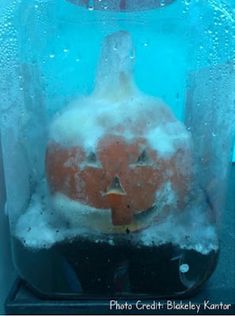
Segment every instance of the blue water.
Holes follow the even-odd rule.
[[[42,13],[47,18],[36,21],[31,11],[29,17],[26,10],[22,14],[28,23],[35,23],[36,30],[32,29],[29,42],[27,31],[23,40],[25,44],[22,53],[26,62],[39,61],[39,66],[47,97],[47,110],[52,116],[69,102],[79,95],[86,95],[91,93],[94,87],[97,64],[103,39],[107,35],[119,29],[129,31],[134,40],[136,61],[135,70],[135,79],[140,89],[147,94],[162,98],[170,107],[178,119],[185,121],[185,106],[188,81],[188,74],[201,68],[225,63],[233,58],[234,50],[225,33],[226,28],[230,29],[233,17],[225,3],[212,1],[207,4],[201,4],[196,1],[192,1],[188,12],[184,13],[182,1],[177,1],[169,7],[156,11],[120,14],[117,20],[117,14],[109,12],[100,12],[90,11],[73,5],[63,0],[59,0],[47,5]],[[224,21],[223,25],[214,25],[221,16]],[[215,38],[223,38],[223,45]],[[217,4],[216,12],[210,9]],[[191,29],[188,34],[189,25]],[[34,46],[35,51],[31,51]]]

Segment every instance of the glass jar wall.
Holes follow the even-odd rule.
[[[5,80],[1,82],[6,93],[2,107],[2,140],[8,201],[7,210],[10,219],[14,260],[20,275],[38,292],[48,295],[74,295],[153,294],[160,297],[180,296],[194,294],[209,277],[215,268],[219,249],[218,223],[224,208],[227,176],[231,160],[234,115],[234,72],[232,38],[234,24],[230,8],[216,1],[208,1],[205,5],[195,1],[145,1],[141,7],[139,1],[68,1],[64,0],[32,1],[21,0],[7,13],[4,27],[9,29],[5,55],[1,57],[4,62]],[[8,22],[13,11],[16,21]]]

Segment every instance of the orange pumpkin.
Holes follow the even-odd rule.
[[[92,206],[98,209],[112,209],[112,221],[113,225],[128,225],[132,224],[134,216],[151,208],[157,203],[156,194],[167,181],[171,181],[173,189],[177,192],[178,198],[178,208],[182,204],[187,192],[189,185],[189,178],[181,174],[177,168],[176,161],[179,161],[186,154],[181,150],[177,151],[171,159],[167,160],[159,158],[156,152],[149,145],[144,138],[136,138],[132,142],[128,143],[123,137],[111,135],[107,135],[98,142],[96,153],[92,152],[88,154],[80,147],[66,148],[56,144],[52,144],[48,147],[46,163],[49,185],[52,191],[62,193],[73,200],[77,200],[87,205]],[[166,210],[161,215],[166,216]]]
[[[190,169],[185,165],[190,163],[189,139],[183,140],[189,136],[182,124],[175,119],[166,106],[156,100],[142,95],[132,84],[130,73],[120,68],[126,66],[128,54],[121,51],[117,59],[113,54],[117,54],[116,50],[111,50],[109,46],[118,43],[123,50],[131,47],[127,33],[122,32],[113,35],[106,40],[105,61],[112,54],[113,65],[119,64],[118,71],[114,71],[117,77],[112,82],[106,78],[106,83],[111,82],[117,84],[118,89],[109,89],[105,91],[102,86],[102,93],[97,93],[78,104],[77,109],[72,115],[68,116],[66,110],[57,121],[63,120],[68,125],[59,129],[58,133],[67,133],[70,127],[78,141],[66,144],[67,138],[64,143],[51,138],[48,146],[46,158],[46,171],[50,190],[53,195],[59,192],[73,201],[78,201],[81,208],[86,205],[99,210],[111,210],[112,226],[114,232],[116,227],[126,227],[131,230],[137,230],[151,224],[152,220],[157,220],[166,216],[171,209],[181,207],[189,189]],[[89,122],[91,111],[84,115],[89,106],[98,107],[102,105],[105,109],[94,116],[94,123],[87,124],[92,128],[94,124],[104,129],[102,134],[98,137],[92,151],[88,150],[79,138],[83,138],[87,136],[81,125],[83,121]],[[148,134],[158,128],[161,134],[156,134],[156,141],[162,142],[160,138],[163,134],[166,141],[170,141],[173,147],[170,155],[165,156],[151,144]],[[167,202],[170,193],[166,192],[165,201],[159,202],[159,197],[168,183],[175,196],[175,201]],[[104,223],[103,232],[110,224]],[[142,217],[145,213],[152,214],[148,217]],[[169,127],[175,125],[173,132]],[[74,119],[76,124],[71,124]],[[178,141],[182,144],[175,145]]]

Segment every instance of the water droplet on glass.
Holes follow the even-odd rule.
[[[103,9],[106,10],[108,9],[108,5],[105,1],[105,3],[103,3]]]
[[[89,0],[87,4],[87,8],[89,11],[93,11],[94,9],[94,0]]]
[[[189,265],[187,264],[181,264],[179,268],[180,272],[183,273],[187,273],[189,270]]]

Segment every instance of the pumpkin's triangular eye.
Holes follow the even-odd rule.
[[[87,159],[86,159],[89,164],[92,164],[97,163],[97,157],[95,153],[93,152],[92,152],[88,154]]]
[[[83,164],[83,167],[101,168],[102,167],[100,162],[98,158],[97,159],[97,155],[93,152],[91,152],[87,155],[86,159]]]
[[[149,163],[149,157],[146,151],[147,150],[143,150],[139,156],[136,162],[136,164],[140,165],[144,165]]]

